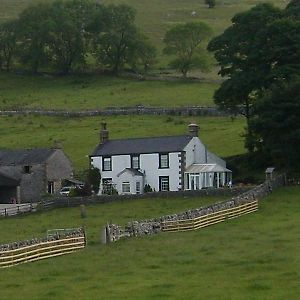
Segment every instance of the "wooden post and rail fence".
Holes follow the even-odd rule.
[[[38,242],[31,245],[26,245],[18,247],[14,249],[2,250],[0,248],[0,268],[5,268],[13,266],[24,263],[36,261],[43,259],[54,257],[70,253],[85,248],[86,244],[86,239],[85,234],[83,229],[81,233],[76,235],[64,236],[56,239],[54,238],[49,240],[43,241]]]
[[[198,217],[190,219],[181,220],[167,221],[162,222],[162,231],[173,232],[183,231],[196,230],[208,226],[222,222],[226,220],[231,219],[247,214],[254,212],[258,210],[258,200],[254,200],[254,201],[243,204],[235,207],[222,210],[205,215]]]

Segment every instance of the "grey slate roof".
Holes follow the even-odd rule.
[[[183,135],[181,136],[171,136],[159,137],[139,138],[125,139],[109,140],[103,144],[99,144],[94,151],[91,156],[119,155],[124,154],[144,154],[148,153],[171,152],[181,152],[184,148],[193,137],[189,135]]]
[[[21,165],[31,165],[44,163],[56,150],[54,149],[24,149],[20,150],[0,150],[0,166]]]
[[[126,168],[118,174],[117,175],[118,177],[125,172],[129,172],[134,176],[144,176],[144,174],[136,169],[130,168]]]
[[[18,186],[19,184],[19,180],[17,180],[11,177],[4,174],[0,173],[0,186]]]

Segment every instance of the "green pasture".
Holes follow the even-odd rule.
[[[99,138],[100,125],[101,121],[106,121],[110,132],[110,138],[114,139],[119,138],[159,136],[178,135],[182,135],[187,133],[187,125],[192,122],[197,122],[200,126],[200,137],[210,150],[223,157],[241,154],[245,152],[242,135],[244,130],[245,122],[241,117],[234,120],[224,117],[219,118],[215,117],[193,117],[187,116],[183,117],[175,116],[124,116],[102,117],[87,117],[81,118],[59,117],[25,116],[0,116],[0,148],[22,148],[45,147],[62,147],[66,153],[71,159],[76,170],[86,169],[88,166],[88,156],[98,144]]]
[[[44,76],[24,76],[4,73],[0,73],[0,109],[33,108],[72,110],[101,109],[108,107],[123,107],[141,105],[149,106],[172,107],[195,105],[206,106],[213,106],[213,94],[219,84],[215,83],[193,81],[140,81],[132,79],[125,79],[113,77],[99,76],[70,76],[66,77]]]
[[[255,213],[192,232],[174,233],[164,233],[148,237],[128,239],[106,246],[100,244],[100,230],[107,220],[123,224],[134,219],[148,218],[203,205],[207,203],[222,200],[215,198],[152,199],[113,203],[87,207],[88,218],[81,220],[79,208],[63,209],[17,218],[0,220],[1,229],[0,242],[6,242],[36,236],[42,236],[46,230],[52,228],[78,226],[84,225],[87,231],[88,245],[85,250],[73,254],[18,266],[1,270],[0,286],[2,299],[74,299],[206,299],[255,300],[260,299],[269,300],[298,299],[300,291],[300,264],[299,257],[300,239],[300,204],[299,199],[300,187],[281,188],[259,203],[259,211]]]

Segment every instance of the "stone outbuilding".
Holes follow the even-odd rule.
[[[73,174],[73,170],[71,162],[61,149],[24,149],[20,150],[0,150],[0,203],[13,203],[36,202],[40,200],[42,195],[47,194],[52,194],[60,190],[63,180],[71,178]]]

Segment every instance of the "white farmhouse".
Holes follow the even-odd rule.
[[[102,128],[100,132],[100,142],[90,157],[91,166],[99,169],[101,174],[101,180],[99,193],[105,193],[110,191],[115,188],[119,194],[143,194],[145,185],[149,185],[154,191],[165,191],[196,190],[209,187],[219,188],[224,186],[231,182],[232,178],[232,172],[226,168],[226,162],[208,150],[198,137],[199,126],[195,124],[189,124],[187,135],[158,137],[125,139],[109,140],[109,133],[106,127],[106,123],[102,123]]]

